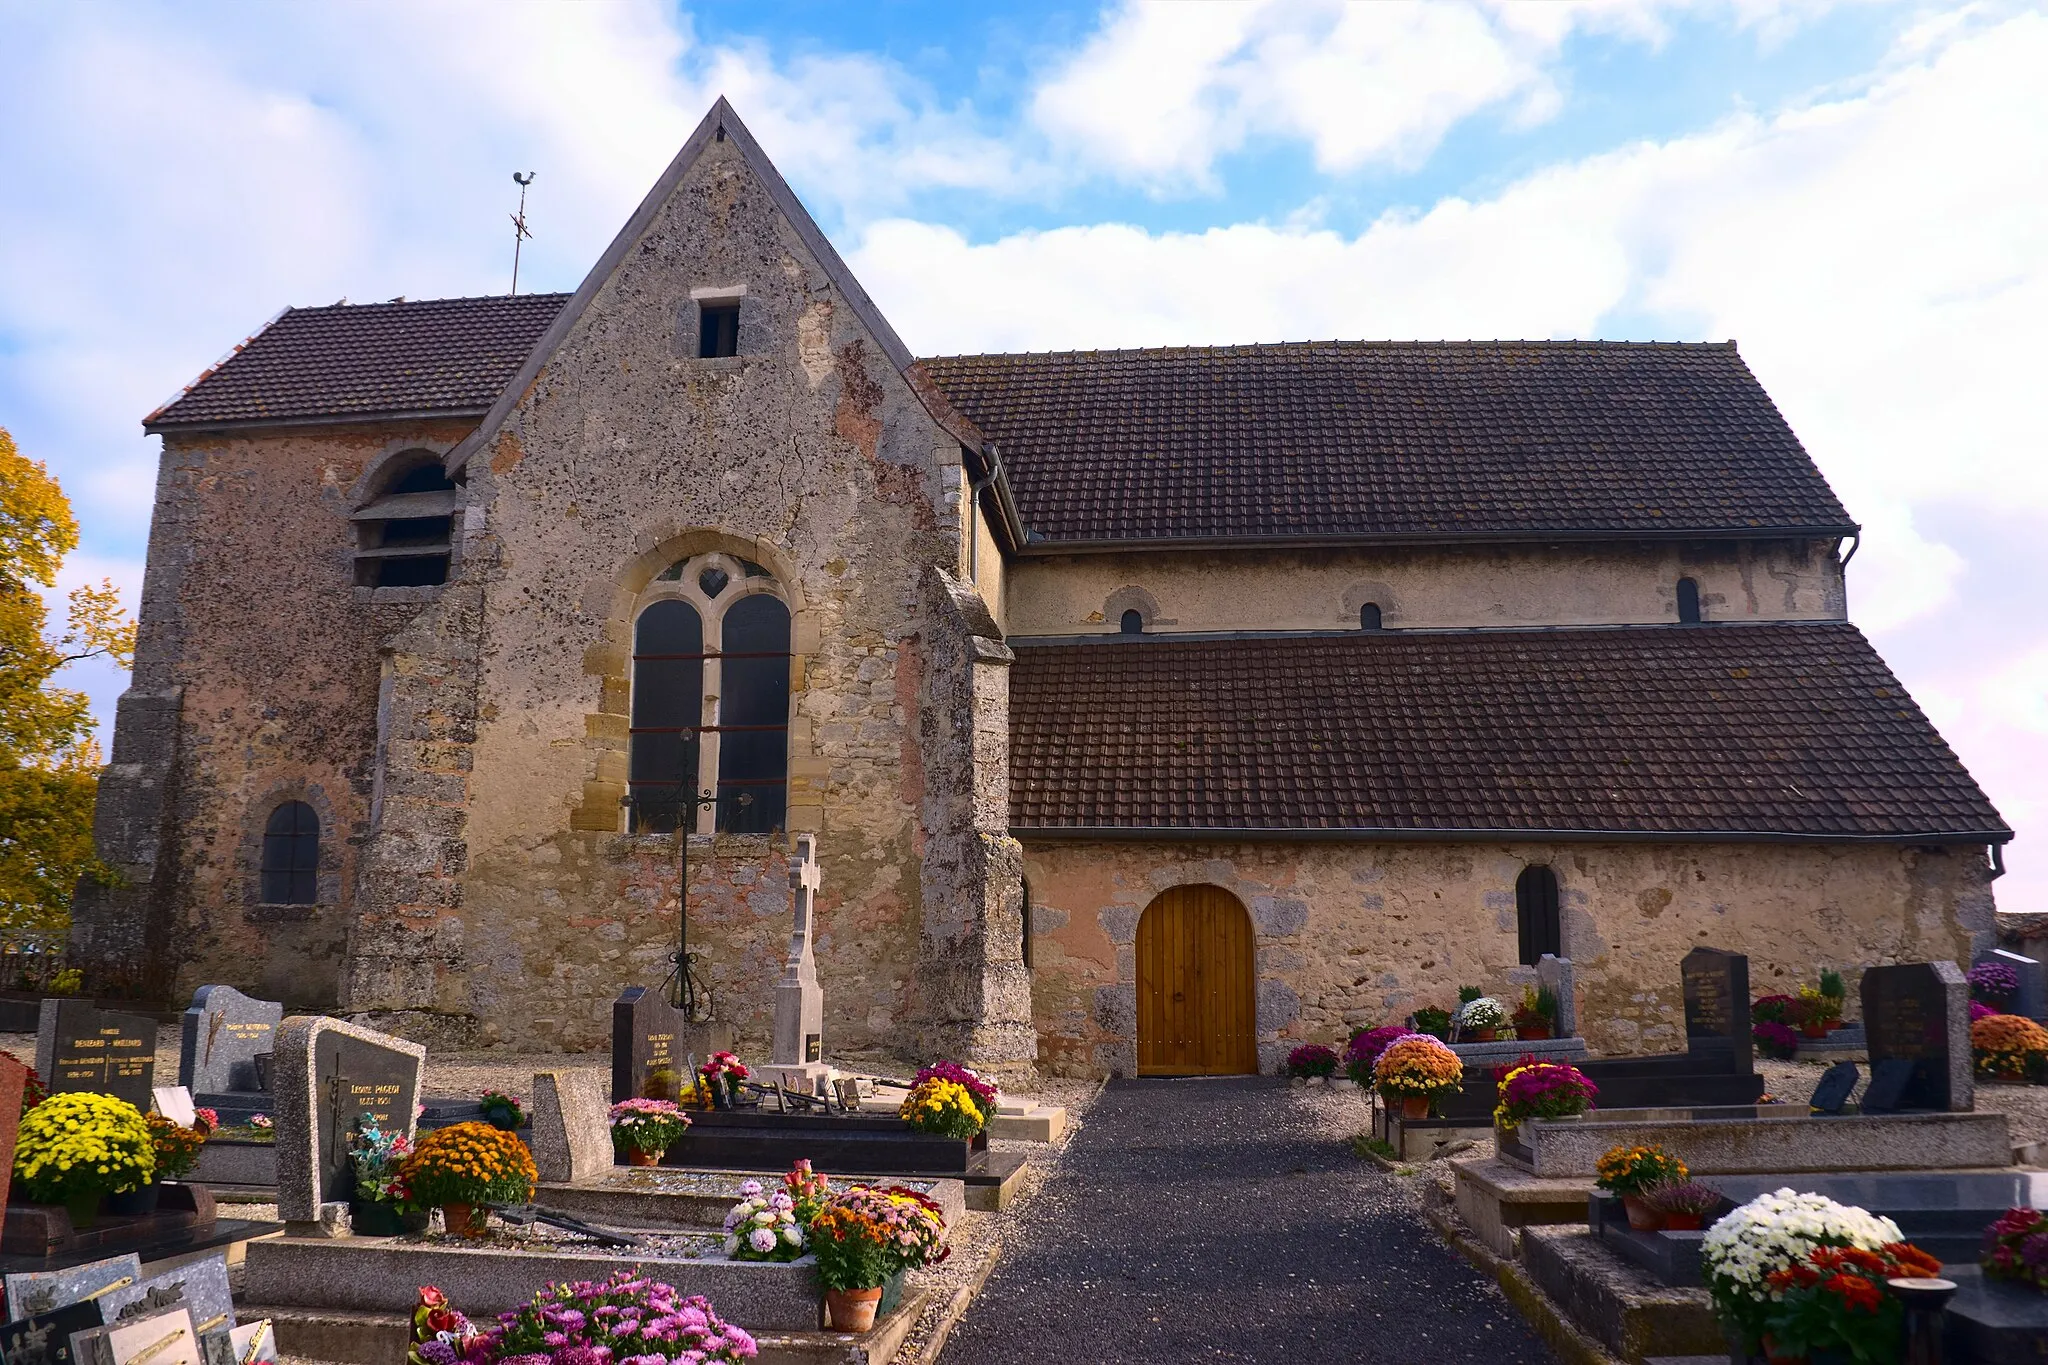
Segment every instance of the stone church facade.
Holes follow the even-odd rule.
[[[96,834],[122,885],[81,890],[73,951],[168,998],[215,980],[454,1047],[600,1047],[618,990],[661,982],[676,944],[678,824],[689,827],[691,943],[721,1027],[760,1049],[786,938],[792,834],[818,837],[818,958],[831,1055],[954,1055],[1003,1070],[1231,1069],[1141,1056],[1177,989],[1226,994],[1237,1069],[1479,986],[1516,991],[1539,950],[1576,961],[1588,1037],[1609,1051],[1679,1046],[1677,959],[1700,942],[1747,950],[1757,983],[1804,980],[1820,967],[1967,954],[1990,936],[2002,820],[1847,617],[1842,557],[1857,530],[1732,346],[1338,343],[919,359],[909,353],[725,102],[717,104],[575,293],[288,310],[147,420],[163,441],[135,675],[121,702]],[[1162,904],[1200,887],[1205,927],[1169,944]]]

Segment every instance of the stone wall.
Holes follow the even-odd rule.
[[[961,560],[959,441],[937,425],[732,141],[710,143],[609,277],[501,428],[469,464],[463,581],[415,625],[415,656],[393,693],[384,824],[373,849],[350,970],[349,1005],[410,1036],[467,1045],[578,1048],[604,1044],[611,1001],[623,986],[659,982],[676,934],[675,838],[624,832],[633,623],[650,581],[681,558],[713,550],[758,562],[773,575],[793,613],[790,827],[818,833],[817,952],[831,1056],[910,1047],[929,1019],[920,999],[920,941],[928,914],[979,916],[980,873],[928,882],[921,870],[933,833],[920,816],[931,793],[971,789],[970,756],[944,737],[974,728],[967,694],[925,687],[935,627],[924,576]],[[692,946],[703,949],[719,1011],[744,1046],[765,1047],[789,920],[784,835],[693,838]],[[699,360],[695,296],[742,297],[740,355]],[[962,711],[937,725],[921,713],[935,698]],[[929,907],[934,889],[960,903]]]
[[[96,818],[100,852],[127,880],[120,888],[84,887],[75,911],[74,950],[113,979],[137,980],[154,999],[178,1000],[200,983],[223,982],[300,1007],[331,1007],[337,1000],[358,847],[368,831],[381,643],[420,610],[434,590],[354,587],[355,533],[348,518],[385,462],[410,449],[449,450],[473,424],[440,422],[297,429],[285,433],[167,435],[160,463],[133,679],[118,708],[112,758]],[[306,800],[322,819],[317,905],[262,905],[257,877],[264,821],[286,799]]]
[[[1016,636],[1117,632],[1122,611],[1133,606],[1145,613],[1148,631],[1357,629],[1361,605],[1376,602],[1388,628],[1640,623],[1677,620],[1676,580],[1689,575],[1698,583],[1704,618],[1711,620],[1840,620],[1846,616],[1842,574],[1831,542],[1746,542],[1738,545],[1678,543],[1301,550],[1245,550],[1021,558],[1008,567],[1006,631]]]
[[[1853,977],[1865,965],[1932,959],[1969,960],[1974,937],[1989,939],[1994,908],[1983,849],[1777,844],[1300,844],[1033,843],[1025,853],[1032,898],[1032,989],[1042,1065],[1061,1074],[1092,1075],[1135,1069],[1135,941],[1140,917],[1153,896],[1177,884],[1208,883],[1227,889],[1247,907],[1256,934],[1260,1055],[1267,1070],[1302,1040],[1341,1044],[1353,1029],[1399,1021],[1420,1005],[1452,1006],[1463,984],[1516,998],[1534,971],[1519,966],[1514,884],[1531,862],[1549,863],[1560,880],[1564,948],[1577,967],[1579,1029],[1596,1053],[1619,1054],[1682,1050],[1684,1021],[1678,962],[1695,945],[1747,952],[1754,992],[1789,991],[1831,966]]]

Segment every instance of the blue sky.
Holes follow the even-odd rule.
[[[1583,3],[1125,5],[458,3],[52,5],[0,2],[0,423],[64,479],[85,529],[69,574],[139,588],[157,451],[138,419],[286,304],[500,292],[507,284],[512,170],[535,170],[526,287],[572,288],[714,96],[728,94],[912,347],[924,353],[1327,337],[1734,338],[1867,534],[1850,573],[1851,609],[2022,834],[1998,893],[2005,909],[2048,909],[2048,862],[2029,837],[2048,808],[2048,625],[2032,591],[2048,485],[2040,389],[2048,295],[2048,15],[2039,6],[1831,0],[1589,0]],[[78,680],[108,713],[121,676],[84,669]]]

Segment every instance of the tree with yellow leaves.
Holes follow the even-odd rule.
[[[93,853],[92,816],[100,758],[85,694],[53,684],[59,669],[83,659],[105,656],[125,667],[132,662],[136,627],[124,615],[110,580],[70,593],[66,629],[53,639],[46,634],[46,607],[38,587],[53,587],[64,556],[77,546],[78,531],[67,498],[44,466],[21,455],[8,433],[0,428],[0,934],[60,941],[67,926],[72,893],[81,876],[109,876]]]

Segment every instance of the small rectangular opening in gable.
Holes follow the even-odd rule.
[[[739,307],[736,302],[721,304],[703,303],[700,307],[699,359],[736,356],[739,324]]]

